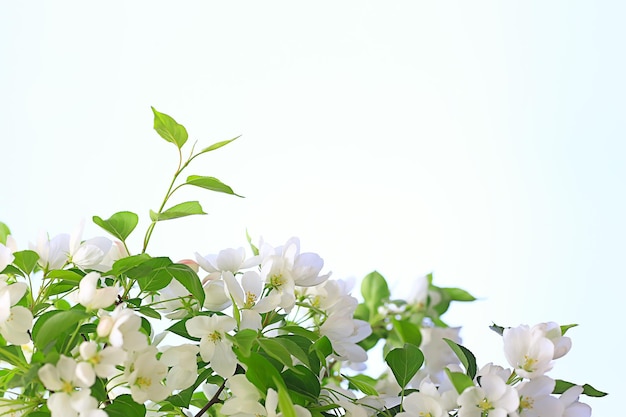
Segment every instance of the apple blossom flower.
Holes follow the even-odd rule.
[[[133,310],[125,308],[123,304],[119,304],[114,310],[111,315],[105,313],[101,316],[96,330],[99,337],[108,338],[109,343],[113,346],[122,348],[127,351],[138,351],[143,349],[148,346],[148,340],[146,335],[139,330],[141,326],[141,318],[135,314]]]
[[[185,323],[186,328],[189,334],[194,337],[200,338],[200,355],[204,361],[209,362],[214,371],[224,378],[228,378],[234,374],[236,368],[237,362],[236,356],[232,349],[232,342],[225,337],[226,333],[232,330],[236,327],[236,322],[232,317],[226,316],[213,315],[211,316],[197,316],[190,319]]]
[[[243,269],[247,269],[260,264],[260,260],[259,256],[255,256],[246,260],[246,253],[244,247],[239,248],[229,248],[221,250],[217,255],[211,255],[202,256],[196,252],[195,257],[198,264],[202,269],[211,274],[228,271],[234,274]]]
[[[509,415],[512,417],[532,417],[555,416],[562,416],[564,409],[563,404],[555,397],[551,395],[555,386],[555,381],[549,377],[544,375],[524,382],[516,386],[520,399],[520,404],[517,412]]]
[[[536,331],[540,332],[554,344],[554,352],[553,359],[557,359],[562,357],[569,352],[572,346],[572,342],[570,338],[562,335],[561,328],[556,322],[551,322],[536,324],[531,331]]]
[[[232,305],[232,301],[225,288],[225,282],[219,278],[205,281],[203,287],[205,295],[204,308],[211,311],[221,311]]]
[[[15,305],[23,297],[27,290],[27,284],[19,282],[8,284],[6,275],[0,275],[0,335],[10,343],[19,345],[29,343],[30,339],[28,332],[32,329],[33,316],[30,310],[22,306]]]
[[[538,331],[534,331],[526,325],[522,325],[514,328],[505,329],[503,335],[505,357],[509,363],[515,370],[517,374],[523,377],[531,379],[544,374],[552,368],[552,360],[554,356],[554,345],[550,339],[546,338],[542,332]]]
[[[425,369],[428,374],[435,383],[440,383],[445,377],[444,369],[450,365],[456,365],[460,363],[459,359],[449,346],[443,339],[446,338],[461,344],[460,331],[460,327],[438,328],[440,327],[427,327],[425,326],[421,328],[422,340],[420,348],[424,355],[425,361]]]
[[[578,400],[583,391],[583,387],[576,385],[578,386],[573,386],[567,390],[560,396],[559,401],[562,405],[564,409],[562,417],[591,417],[591,407],[584,403],[579,402]]]
[[[46,388],[53,392],[47,400],[47,405],[51,412],[51,417],[81,417],[85,416],[94,417],[107,417],[106,412],[99,409],[97,400],[90,395],[90,391],[87,384],[77,376],[76,371],[77,364],[75,360],[67,356],[61,355],[56,365],[46,364],[38,370],[38,376]]]
[[[101,276],[98,272],[90,272],[83,277],[80,281],[77,296],[78,302],[85,307],[88,311],[101,309],[111,306],[117,299],[119,288],[118,286],[98,288],[96,288]]]
[[[421,392],[415,392],[410,394],[404,398],[403,405],[404,411],[395,415],[399,417],[422,417],[426,416],[433,417],[447,417],[448,415],[447,410],[444,409],[437,397],[427,395],[420,391]]]
[[[469,387],[464,390],[458,398],[458,405],[460,406],[457,417],[505,417],[510,413],[514,412],[519,407],[519,397],[516,390],[512,387],[507,385],[502,379],[495,375],[488,375],[481,378],[480,382],[480,386]]]
[[[227,386],[232,394],[230,398],[225,401],[219,413],[229,416],[245,417],[264,416],[266,412],[265,408],[260,402],[261,396],[258,390],[252,383],[248,381],[244,374],[238,374],[230,377],[227,382]]]
[[[60,269],[67,263],[68,259],[70,236],[69,234],[60,234],[51,239],[44,233],[42,231],[39,236],[36,244],[29,243],[29,248],[37,253],[39,257],[38,263],[44,271],[56,269]]]
[[[14,258],[13,252],[16,251],[11,246],[10,241],[7,240],[7,245],[0,243],[0,273],[9,265],[13,262]],[[8,238],[12,238],[9,235]]]
[[[239,329],[252,329],[257,330],[262,328],[260,314],[268,312],[275,309],[278,305],[280,301],[280,295],[273,291],[265,297],[261,297],[264,288],[263,281],[257,272],[253,271],[248,271],[243,274],[241,278],[241,286],[237,281],[234,275],[229,271],[224,271],[222,275],[227,288],[230,295],[240,310],[241,318]]]
[[[78,378],[88,386],[92,386],[95,381],[96,376],[103,378],[110,378],[119,373],[116,366],[123,364],[126,358],[126,352],[120,348],[112,346],[108,346],[99,351],[99,345],[93,341],[84,341],[79,347],[80,356],[83,361],[77,363],[76,372]]]
[[[167,365],[159,361],[156,357],[157,350],[152,345],[142,351],[134,353],[127,361],[125,368],[125,377],[131,390],[131,395],[134,401],[138,403],[143,403],[149,400],[156,402],[162,401],[171,394],[171,389],[165,385],[164,380],[168,373]]]
[[[357,363],[361,363],[367,361],[367,352],[360,346],[357,343],[368,337],[372,332],[371,326],[366,322],[362,320],[354,319],[350,316],[346,316],[339,314],[330,314],[320,327],[320,334],[328,337],[332,344],[333,348],[341,360],[345,360]]]
[[[300,242],[298,238],[292,237],[282,246],[274,248],[265,243],[261,243],[260,255],[262,259],[261,264],[262,269],[267,262],[271,260],[281,266],[280,274],[289,277],[297,286],[308,287],[318,285],[327,280],[331,274],[320,275],[320,272],[323,267],[324,263],[322,259],[318,254],[312,253],[300,253]],[[276,262],[276,258],[282,259],[282,262]]]
[[[178,346],[168,347],[164,350],[159,360],[170,368],[166,377],[166,385],[172,390],[189,388],[195,381],[198,375],[197,354],[200,350],[197,346],[190,344],[184,344]]]
[[[109,268],[105,265],[100,265],[112,247],[112,241],[104,237],[97,237],[89,239],[85,241],[81,241],[84,225],[84,220],[81,220],[78,226],[69,238],[69,253],[68,260],[77,267],[83,270],[90,269],[94,269],[100,271],[104,271]]]

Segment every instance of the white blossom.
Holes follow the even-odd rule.
[[[235,354],[232,349],[232,343],[225,337],[226,333],[232,330],[236,327],[236,321],[231,317],[214,315],[212,316],[197,316],[190,319],[185,323],[188,333],[194,337],[200,338],[200,355],[204,361],[209,362],[214,371],[221,376],[226,378],[232,376],[236,370],[237,360]]]
[[[544,374],[552,368],[552,361],[554,354],[554,344],[539,331],[534,331],[526,325],[522,325],[517,327],[504,330],[503,336],[505,357],[509,363],[515,370],[518,375],[530,379]]]
[[[111,306],[117,299],[119,291],[119,287],[116,285],[112,287],[105,287],[99,288],[97,287],[101,277],[98,272],[90,272],[83,277],[80,282],[76,300],[88,310],[97,310]]]
[[[458,398],[458,403],[459,407],[458,417],[505,417],[510,413],[514,412],[519,406],[519,398],[517,392],[514,388],[507,385],[502,379],[495,375],[488,375],[481,378],[480,382],[481,386],[477,386],[466,388]]]

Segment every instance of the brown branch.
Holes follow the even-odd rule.
[[[218,398],[224,389],[225,388],[226,380],[224,380],[224,381],[220,387],[211,399],[194,417],[200,417],[213,405],[220,401],[219,400]]]

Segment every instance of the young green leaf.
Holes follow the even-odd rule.
[[[566,335],[564,334],[570,329],[579,325],[577,324],[567,324],[569,325],[564,325],[560,326],[561,332],[562,335]]]
[[[98,216],[93,216],[92,221],[115,237],[124,242],[138,224],[138,215],[132,212],[126,211],[121,212],[118,212],[112,215],[109,219],[105,220]]]
[[[197,301],[198,299],[199,306],[203,306],[206,295],[200,279],[196,273],[188,265],[175,263],[166,267],[167,272],[171,274],[171,276],[184,286]]]
[[[390,351],[385,357],[385,361],[391,369],[397,381],[401,388],[405,388],[417,372],[424,362],[424,355],[417,346],[409,344],[405,344],[403,348],[397,348]]]
[[[33,271],[36,266],[39,259],[39,255],[35,252],[30,250],[22,250],[24,251],[14,252],[13,254],[14,258],[13,264],[16,266],[22,271],[28,275]]]
[[[442,338],[450,347],[461,362],[466,370],[467,375],[472,379],[476,376],[477,370],[476,358],[473,353],[463,346],[447,338]]]
[[[82,310],[69,310],[67,311],[52,311],[41,316],[34,325],[32,333],[34,345],[40,350],[44,350],[52,342],[56,341],[60,334],[66,335],[74,329],[80,321],[91,315]]]
[[[126,274],[131,278],[135,279],[139,285],[142,291],[146,292],[157,291],[168,285],[173,277],[167,268],[172,265],[172,261],[166,257],[160,257],[156,258],[152,258],[129,270]]]
[[[377,381],[375,379],[364,374],[359,374],[352,376],[342,374],[342,378],[343,377],[348,380],[349,384],[353,387],[364,393],[366,395],[370,395],[377,396],[380,394],[376,391],[375,386]]]
[[[223,183],[217,178],[207,176],[203,176],[191,175],[187,179],[185,184],[191,185],[206,189],[213,191],[220,192],[244,198],[242,196],[237,194],[233,191],[231,187]]]
[[[455,301],[464,301],[462,302],[475,301],[476,298],[466,291],[462,289],[458,288],[453,288],[449,287],[447,288],[440,288],[440,290],[444,291],[448,296],[450,300]]]
[[[11,233],[9,228],[5,223],[1,222],[0,223],[0,244],[6,245],[7,238]]]
[[[393,328],[397,334],[400,338],[402,343],[409,343],[416,346],[420,346],[422,338],[419,326],[415,324],[405,320],[400,320],[392,319]]]
[[[241,137],[241,135],[232,139],[223,141],[217,142],[201,150],[197,155],[203,154],[220,148],[232,142],[240,137]]]
[[[278,398],[279,408],[283,417],[297,417],[294,405],[290,397],[287,389],[283,386],[278,386]]]
[[[576,385],[579,385],[563,380],[557,379],[555,387],[552,394],[562,394],[570,388]],[[588,384],[582,385],[583,389],[583,394],[592,397],[602,397],[608,395],[608,393],[598,390],[592,386]]]
[[[151,220],[156,221],[161,221],[173,219],[193,215],[202,215],[206,214],[198,201],[187,201],[189,202],[184,202],[171,207],[165,211],[161,213],[157,213],[151,210],[150,215]]]
[[[381,274],[376,271],[373,271],[364,278],[361,285],[361,292],[367,306],[368,306],[369,310],[372,315],[376,314],[378,307],[383,305],[385,301],[389,299],[390,293],[386,280]]]
[[[146,413],[146,405],[135,402],[129,394],[123,394],[118,396],[108,405],[104,409],[108,416],[109,417],[143,417]]]
[[[154,128],[163,139],[174,144],[180,149],[184,145],[188,138],[188,134],[184,126],[177,123],[173,118],[166,114],[158,112],[154,107],[151,107],[154,114]]]
[[[288,367],[292,367],[293,363],[290,352],[281,344],[277,341],[273,339],[269,338],[259,338],[258,341],[259,345],[264,352],[271,357],[272,357]]]
[[[470,377],[463,373],[459,372],[451,372],[447,367],[444,370],[450,380],[458,393],[461,394],[465,389],[474,385],[473,381]]]

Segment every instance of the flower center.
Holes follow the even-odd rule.
[[[284,278],[283,278],[282,274],[277,274],[279,275],[275,275],[270,278],[270,283],[273,287],[278,288],[284,284],[285,282]]]
[[[244,308],[250,308],[254,306],[256,301],[256,294],[253,293],[249,291],[247,291],[246,294],[246,298],[244,306]]]
[[[538,361],[538,360],[531,358],[527,355],[524,356],[525,361],[521,368],[522,369],[527,372],[533,372],[535,369],[535,365]]]
[[[483,398],[478,404],[477,406],[484,412],[494,409],[493,405],[491,404],[487,398]]]
[[[215,343],[221,340],[222,338],[221,334],[217,331],[213,331],[215,332],[209,333],[208,338],[211,342]]]
[[[70,382],[62,380],[62,384],[63,382],[62,389],[60,389],[64,392],[69,394],[73,392],[74,391],[74,387],[73,386]]]
[[[433,417],[431,413],[430,412],[426,413],[424,412],[420,412],[419,415],[419,417]]]
[[[152,382],[151,379],[152,378],[146,377],[141,376],[136,379],[135,384],[141,388],[150,387]]]
[[[533,407],[534,402],[533,398],[526,396],[527,397],[522,397],[520,400],[520,408],[523,409],[532,409]]]

